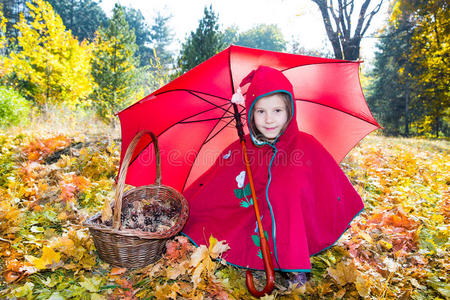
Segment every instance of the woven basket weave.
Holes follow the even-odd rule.
[[[101,259],[115,266],[125,267],[131,269],[143,267],[158,260],[161,256],[167,240],[181,231],[187,220],[189,212],[187,201],[179,192],[168,186],[161,185],[161,162],[157,138],[151,131],[140,131],[133,139],[129,145],[125,154],[119,174],[118,183],[116,189],[114,201],[112,205],[114,213],[113,218],[113,226],[110,227],[100,223],[101,213],[98,213],[85,221],[85,225],[89,228],[90,232],[93,237],[95,245]],[[163,232],[149,232],[132,229],[121,229],[121,211],[129,202],[140,201],[144,199],[150,199],[154,197],[160,201],[167,202],[178,207],[181,206],[180,214],[175,225]],[[156,177],[154,185],[141,186],[131,189],[124,194],[123,192],[127,170],[133,153],[136,146],[142,137],[148,133],[153,141],[155,151],[156,165]]]

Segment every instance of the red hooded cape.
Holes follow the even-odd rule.
[[[252,132],[245,137],[247,149],[262,219],[263,227],[268,238],[275,269],[285,271],[310,271],[310,256],[331,247],[345,231],[354,217],[360,213],[364,206],[360,197],[334,159],[314,137],[298,130],[296,119],[292,118],[285,130],[273,143],[261,142],[256,140]],[[253,269],[263,270],[264,266],[260,251],[257,225],[240,142],[236,141],[224,150],[213,166],[186,190],[184,194],[190,205],[190,216],[182,232],[196,244],[207,244],[210,234],[219,240],[226,240],[231,249],[226,252],[223,258],[230,264]],[[262,66],[245,77],[241,85],[250,83],[246,96],[247,120],[252,111],[253,105],[259,98],[273,93],[282,92],[290,95],[293,112],[295,117],[292,85],[280,71]]]

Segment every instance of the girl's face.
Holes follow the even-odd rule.
[[[269,140],[274,140],[280,133],[283,129],[288,119],[288,113],[287,108],[285,102],[283,98],[280,94],[273,94],[260,98],[255,104],[253,110],[253,118],[256,128]]]

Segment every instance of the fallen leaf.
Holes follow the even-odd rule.
[[[339,290],[335,295],[335,296],[337,299],[341,299],[345,296],[346,290],[347,289],[343,288]]]
[[[197,265],[192,274],[192,276],[191,280],[194,285],[194,290],[197,286],[201,281],[202,280],[201,275],[204,268],[204,264],[202,263],[201,263]]]
[[[99,277],[94,277],[88,278],[84,277],[82,281],[79,282],[80,286],[81,286],[87,290],[92,293],[97,292],[98,292],[102,283],[102,279]]]
[[[340,285],[345,285],[345,284],[354,282],[356,278],[356,268],[354,263],[353,261],[349,264],[345,264],[345,262],[339,262],[336,266],[336,268],[329,267],[327,270],[328,274]]]
[[[208,250],[205,245],[200,245],[200,246],[196,248],[192,255],[191,254],[190,265],[191,267],[195,267],[202,261],[207,257],[209,256],[209,254]]]
[[[104,201],[103,207],[102,210],[101,219],[103,224],[104,223],[112,219],[112,211],[110,203],[110,201]]]
[[[184,265],[182,264],[175,264],[172,266],[167,267],[166,271],[166,275],[168,278],[173,280],[186,273],[186,269]]]
[[[52,248],[45,246],[43,248],[43,253],[40,259],[30,255],[25,255],[25,258],[39,270],[46,269],[51,265],[53,264],[57,264],[60,262],[61,256],[59,253],[55,252]]]
[[[210,256],[214,259],[215,259],[222,255],[222,253],[223,253],[230,249],[229,245],[224,241],[217,241],[217,239],[213,246],[210,244],[209,250]]]
[[[355,285],[358,292],[361,297],[368,297],[370,293],[371,283],[370,281],[364,278],[359,274],[356,276]]]
[[[120,275],[124,274],[127,270],[127,268],[123,268],[113,267],[110,272],[110,274],[111,276]]]
[[[10,271],[5,272],[3,276],[4,276],[5,281],[9,284],[15,281],[20,278],[20,273],[19,273],[12,271],[8,270]]]

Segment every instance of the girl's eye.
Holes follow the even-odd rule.
[[[255,111],[258,112],[256,113],[260,114],[264,112],[265,111],[259,109]]]
[[[283,111],[282,109],[276,109],[275,112],[279,113]]]

